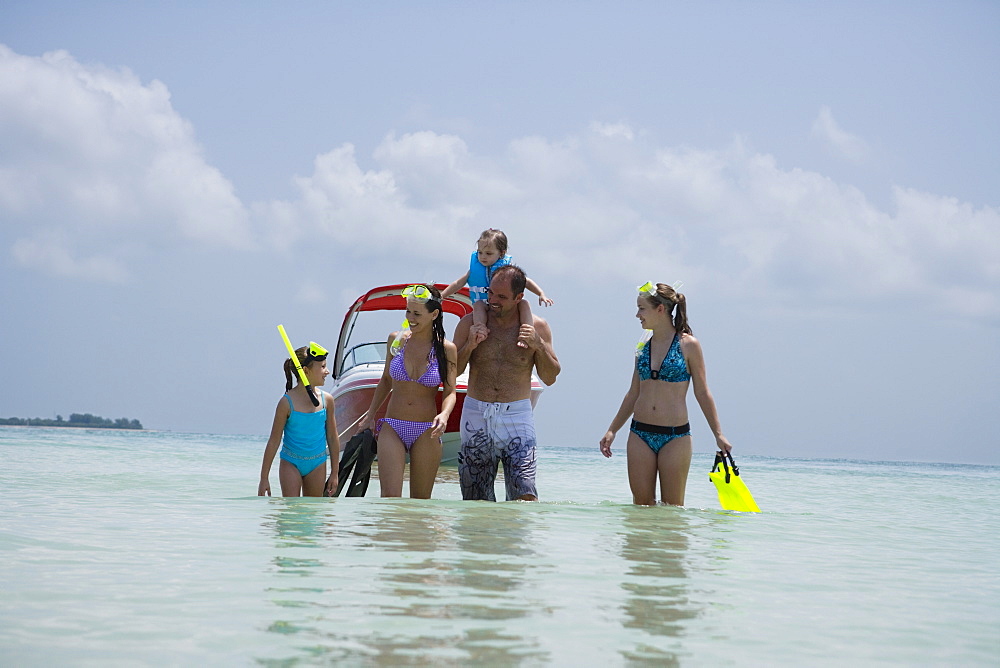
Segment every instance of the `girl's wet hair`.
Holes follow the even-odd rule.
[[[490,228],[482,232],[477,243],[482,242],[486,242],[495,246],[501,257],[506,255],[508,247],[508,241],[504,232],[498,229]]]
[[[286,358],[284,365],[284,371],[286,379],[286,391],[292,390],[294,379],[298,375],[291,358]],[[300,365],[304,369],[317,360],[309,355],[309,350],[308,345],[294,350]]]
[[[686,298],[684,294],[677,292],[670,284],[656,283],[656,297],[647,293],[642,294],[653,306],[662,305],[666,308],[668,313],[673,312],[672,321],[677,333],[693,334],[688,322],[686,311]]]
[[[438,315],[432,323],[432,343],[438,363],[439,374],[442,381],[447,377],[448,363],[447,354],[444,346],[445,334],[443,322],[444,321],[441,294],[439,290],[434,286],[430,284],[421,284],[429,290],[432,296],[423,303],[429,312],[435,310],[439,311]]]

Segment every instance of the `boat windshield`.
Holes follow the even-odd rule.
[[[383,341],[360,344],[351,348],[345,355],[342,373],[356,366],[366,364],[381,364],[385,362],[386,343]]]

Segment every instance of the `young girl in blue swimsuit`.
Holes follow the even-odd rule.
[[[686,405],[686,394],[690,384],[694,384],[694,394],[715,437],[718,449],[729,452],[732,446],[722,432],[714,400],[707,385],[703,353],[687,322],[686,297],[668,285],[647,283],[639,289],[636,315],[644,329],[651,330],[651,336],[639,346],[630,387],[606,434],[600,439],[600,450],[605,457],[612,456],[611,445],[619,429],[632,417],[627,444],[627,464],[630,487],[635,505],[656,505],[656,481],[659,476],[661,501],[674,505],[683,505],[692,452],[692,445]]]
[[[338,467],[340,447],[336,426],[333,396],[320,389],[329,373],[326,362],[327,352],[315,344],[295,350],[296,355],[310,385],[309,390],[300,382],[293,387],[293,377],[298,377],[291,358],[285,360],[286,392],[277,405],[270,435],[265,448],[258,491],[258,496],[271,495],[269,473],[280,444],[279,480],[283,496],[333,496],[338,486]],[[310,389],[318,394],[319,406],[314,406],[309,395]],[[327,479],[325,462],[329,457],[332,474]]]
[[[435,287],[428,285],[412,285],[402,291],[407,300],[406,319],[410,333],[392,332],[387,341],[387,362],[372,399],[363,428],[371,428],[378,436],[378,474],[382,497],[401,497],[407,454],[410,458],[410,498],[430,498],[442,453],[441,438],[456,403],[455,386],[457,363],[457,351],[454,344],[444,338],[442,295]],[[376,414],[388,396],[389,400],[384,419],[375,420]],[[438,387],[443,385],[441,408],[437,408]]]

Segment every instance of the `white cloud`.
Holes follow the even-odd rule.
[[[79,257],[67,247],[65,240],[55,235],[49,234],[40,239],[21,239],[15,242],[11,250],[14,258],[19,264],[52,275],[72,279],[79,279],[96,282],[121,283],[127,278],[128,272],[121,262],[109,257],[98,255]]]
[[[64,267],[72,276],[97,278],[121,274],[123,266],[69,259],[65,244],[45,248],[54,239],[113,248],[125,245],[150,247],[178,241],[235,247],[247,245],[247,215],[232,186],[218,170],[206,164],[190,124],[173,110],[167,88],[157,80],[145,85],[129,71],[80,64],[64,51],[50,52],[38,58],[18,55],[0,44],[0,160],[0,210],[18,244],[18,260],[35,267]]]
[[[406,244],[405,250],[432,251],[439,246],[441,236],[448,237],[456,221],[469,215],[467,208],[444,197],[435,207],[410,205],[411,193],[397,187],[394,171],[386,170],[363,170],[357,163],[352,145],[346,145],[316,157],[312,175],[293,179],[299,194],[296,200],[258,203],[253,209],[266,226],[275,231],[274,242],[288,244],[306,237],[331,239],[341,251],[359,252],[383,249],[393,240],[402,239]],[[427,154],[418,154],[417,162],[424,160]],[[423,197],[422,193],[413,193],[413,199]],[[452,173],[445,169],[442,173],[447,177]]]
[[[458,262],[483,227],[502,227],[509,235],[512,253],[528,269],[545,265],[548,274],[577,276],[590,281],[685,280],[688,285],[741,296],[759,297],[794,308],[874,304],[894,299],[915,303],[937,294],[946,313],[992,318],[1000,316],[999,213],[987,207],[977,210],[948,198],[900,189],[895,192],[896,212],[879,209],[858,189],[802,169],[782,169],[771,155],[748,152],[738,139],[726,150],[633,146],[628,150],[607,150],[607,133],[594,131],[589,135],[553,142],[534,137],[512,141],[503,161],[474,157],[459,138],[426,133],[389,139],[373,154],[380,168],[362,171],[349,145],[319,157],[313,176],[299,179],[300,199],[267,205],[273,213],[303,229],[331,236],[342,247],[375,251],[394,239],[410,258],[425,257]]]
[[[864,140],[842,129],[834,118],[830,107],[824,106],[820,111],[812,126],[812,135],[822,141],[839,156],[854,162],[861,162],[866,158],[869,152],[868,146]]]
[[[794,308],[933,301],[946,313],[993,320],[1000,316],[1000,212],[929,193],[897,188],[892,211],[879,208],[858,189],[813,172],[780,166],[772,156],[748,150],[738,139],[723,150],[657,146],[629,126],[595,123],[584,133],[555,140],[536,136],[514,139],[499,156],[479,156],[459,136],[429,132],[387,136],[362,167],[350,143],[318,155],[310,175],[295,177],[296,197],[253,203],[254,227],[225,177],[204,161],[189,124],[171,108],[167,89],[156,81],[144,86],[129,72],[82,66],[63,52],[30,59],[0,48],[0,207],[11,254],[21,265],[63,276],[107,281],[122,280],[144,251],[167,252],[175,243],[276,246],[292,253],[306,248],[333,261],[365,261],[438,273],[437,267],[462,268],[480,231],[491,226],[507,231],[513,255],[528,270],[582,282],[684,280],[687,287],[767,300]],[[817,133],[849,152],[863,149],[863,143],[840,130],[825,107],[817,123]]]
[[[906,256],[923,269],[923,279],[929,308],[936,312],[956,312],[975,317],[996,317],[1000,311],[1000,210],[985,206],[978,209],[954,199],[897,187],[894,192],[896,211],[894,236]]]
[[[630,141],[634,140],[635,136],[631,126],[625,123],[601,123],[596,121],[591,123],[591,131],[609,138],[621,138]]]
[[[894,192],[896,211],[881,210],[855,187],[839,184],[819,174],[797,169],[781,169],[770,155],[747,154],[738,143],[725,152],[664,149],[643,175],[648,189],[636,199],[652,207],[641,212],[649,220],[657,210],[663,219],[682,222],[663,240],[668,249],[684,243],[684,259],[697,265],[717,289],[784,299],[796,306],[875,303],[900,299],[915,303],[936,298],[945,313],[993,317],[1000,315],[998,259],[1000,255],[1000,211],[987,207],[977,210],[946,197],[898,189]],[[943,298],[952,293],[962,294],[961,300]]]
[[[414,208],[430,208],[441,207],[473,213],[479,209],[518,196],[506,175],[498,173],[498,169],[491,161],[473,156],[464,141],[458,137],[424,131],[404,135],[398,138],[392,133],[376,148],[373,157],[379,164],[392,173],[394,181],[405,195],[407,205]]]
[[[522,180],[530,184],[535,191],[546,188],[554,191],[587,176],[588,168],[580,149],[580,142],[573,139],[562,142],[553,142],[541,137],[533,136],[514,140],[508,145],[507,156],[509,164],[510,178]],[[510,192],[518,192],[512,188]]]

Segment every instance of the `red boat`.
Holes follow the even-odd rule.
[[[401,326],[393,320],[382,317],[380,326],[373,323],[362,323],[363,328],[356,333],[360,314],[384,311],[406,312],[406,300],[400,292],[410,284],[399,284],[373,288],[356,299],[345,315],[335,353],[331,393],[335,401],[335,413],[342,446],[355,434],[370,404],[376,387],[382,375],[386,359],[386,338],[389,332]],[[456,460],[460,442],[460,418],[467,389],[467,373],[463,373],[456,380],[457,401],[443,437],[442,463]],[[442,306],[445,313],[460,318],[473,311],[467,288],[444,300]],[[533,374],[530,397],[533,407],[544,386]],[[453,318],[451,322],[445,321],[445,330],[450,336],[458,320]],[[377,417],[383,417],[388,400],[377,413]],[[439,408],[443,391],[439,388],[438,403]],[[437,283],[438,290],[443,290],[448,286]]]

